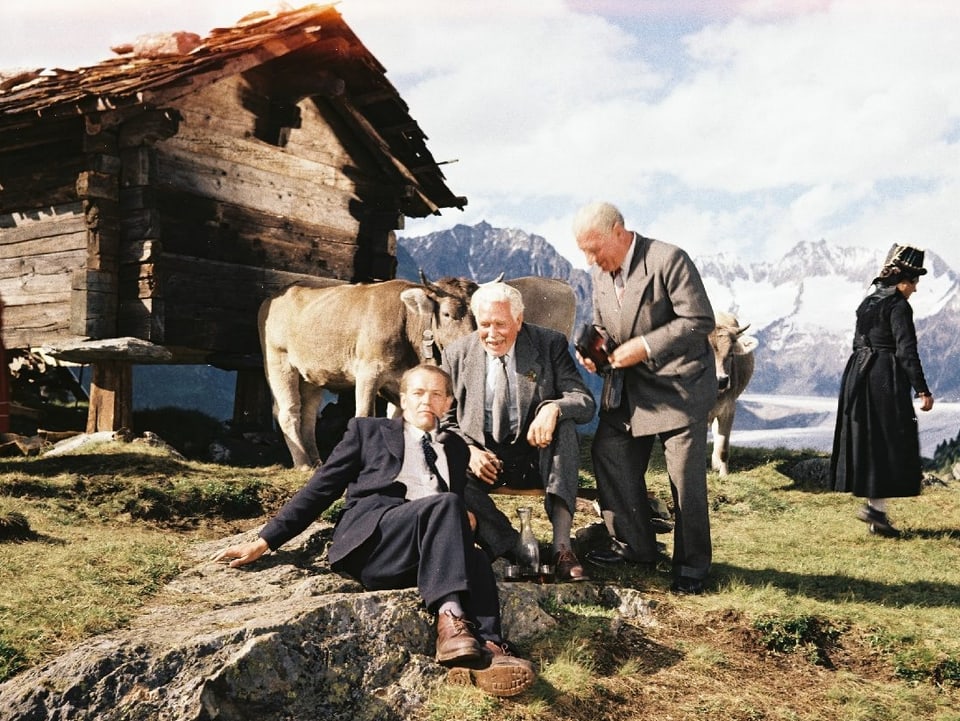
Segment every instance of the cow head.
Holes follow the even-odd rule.
[[[408,333],[410,341],[414,346],[419,348],[425,331],[431,331],[435,350],[439,351],[455,340],[474,331],[475,323],[469,308],[469,300],[478,285],[469,279],[449,277],[431,283],[421,269],[421,284],[403,291],[401,297],[408,311]]]
[[[744,332],[749,328],[750,323],[740,326],[736,317],[732,314],[719,311],[716,315],[716,327],[709,337],[709,341],[714,351],[716,363],[716,373],[718,381],[718,395],[722,394],[730,388],[732,376],[734,372],[733,367],[736,357],[751,354],[758,344],[757,339],[749,336],[743,337]]]

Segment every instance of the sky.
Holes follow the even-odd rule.
[[[955,49],[960,33],[960,3],[949,0],[462,0],[342,0],[336,7],[367,48],[379,59],[420,125],[452,191],[470,199],[464,211],[449,209],[428,219],[409,219],[400,234],[413,236],[482,221],[543,236],[577,267],[586,267],[569,229],[577,207],[594,200],[607,200],[621,208],[628,228],[684,247],[693,257],[724,253],[748,262],[777,260],[799,242],[824,240],[839,247],[863,247],[884,252],[895,242],[914,244],[934,252],[960,272],[960,66]],[[83,66],[111,57],[110,47],[146,33],[186,30],[205,36],[214,27],[230,26],[248,12],[277,7],[271,0],[4,0],[0,9],[0,68]]]

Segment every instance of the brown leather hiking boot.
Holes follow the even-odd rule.
[[[448,665],[479,660],[481,656],[480,644],[470,631],[469,624],[466,620],[448,611],[438,615],[437,624],[436,659],[438,663]]]
[[[501,697],[513,696],[521,693],[533,685],[536,679],[536,673],[531,662],[513,655],[506,644],[498,644],[488,640],[483,647],[485,657],[489,658],[489,663],[479,668],[467,667],[455,667],[448,671],[447,682],[454,685],[474,686],[491,695]]]

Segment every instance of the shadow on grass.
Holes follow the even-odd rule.
[[[29,543],[36,543],[51,546],[66,546],[69,542],[63,539],[30,530],[24,537],[14,539],[4,538],[0,538],[0,546],[13,544],[14,545]]]
[[[714,583],[741,582],[751,586],[772,586],[815,599],[828,602],[866,602],[891,607],[917,606],[922,607],[960,607],[960,585],[935,581],[885,582],[881,580],[864,579],[841,574],[804,574],[772,569],[747,569],[722,563],[715,563],[712,574]]]
[[[936,540],[955,541],[960,540],[960,529],[942,529],[907,529],[902,531],[903,534],[902,539],[907,540],[914,538],[928,540]]]
[[[0,494],[17,498],[56,499],[60,513],[84,515],[93,511],[106,517],[159,522],[175,527],[181,524],[191,527],[202,519],[237,519],[260,517],[268,505],[275,505],[275,493],[262,478],[222,479],[185,461],[170,457],[133,452],[83,454],[34,459],[27,463],[0,462]]]
[[[170,457],[131,452],[103,454],[97,453],[68,455],[31,459],[27,462],[6,460],[0,462],[0,474],[14,474],[24,479],[35,478],[51,478],[63,475],[89,476],[110,474],[124,476],[147,475],[169,475],[191,470],[189,463]]]

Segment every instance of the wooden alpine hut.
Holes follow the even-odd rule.
[[[33,69],[0,75],[0,296],[4,301],[2,343],[8,349],[42,347],[52,356],[93,365],[87,432],[130,427],[133,363],[209,364],[238,372],[235,418],[262,411],[265,391],[255,317],[261,301],[292,281],[322,277],[360,282],[395,277],[396,231],[407,217],[422,217],[467,204],[447,187],[443,173],[427,148],[426,137],[380,65],[332,6],[310,5],[297,10],[249,15],[232,27],[213,30],[207,38],[182,32],[142,38],[95,66],[71,70]]]

